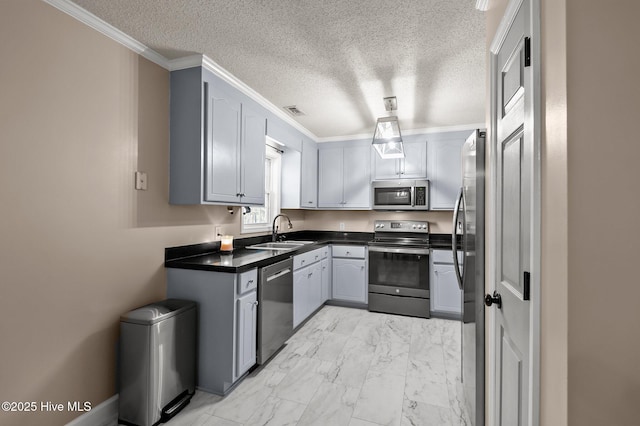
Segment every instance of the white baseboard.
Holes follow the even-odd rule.
[[[89,411],[80,416],[65,425],[67,426],[117,426],[118,422],[118,393],[110,398],[96,406]]]

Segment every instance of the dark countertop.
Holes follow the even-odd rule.
[[[373,233],[355,232],[306,231],[299,231],[282,234],[285,242],[289,240],[316,241],[314,244],[307,244],[298,249],[285,251],[277,250],[263,250],[247,249],[243,247],[263,242],[270,241],[271,237],[267,236],[234,239],[234,250],[231,254],[221,253],[219,249],[219,242],[213,242],[170,248],[165,249],[165,267],[172,268],[204,270],[237,273],[258,267],[266,266],[295,255],[301,254],[321,247],[328,244],[365,245],[373,239]]]
[[[298,231],[282,234],[285,242],[289,240],[316,241],[314,244],[307,244],[298,249],[285,251],[277,250],[263,250],[247,249],[243,247],[255,244],[270,241],[270,235],[255,237],[234,239],[234,251],[229,254],[219,252],[220,241],[169,248],[165,248],[165,267],[172,268],[204,270],[237,273],[243,272],[253,268],[266,266],[295,255],[301,254],[329,244],[364,245],[373,240],[373,233],[359,232],[308,231]],[[434,249],[451,250],[451,236],[447,234],[430,234],[430,248]]]

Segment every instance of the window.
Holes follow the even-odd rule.
[[[280,213],[280,193],[281,157],[279,151],[267,145],[265,159],[265,206],[252,206],[249,213],[242,214],[241,233],[253,233],[271,231],[273,218]]]

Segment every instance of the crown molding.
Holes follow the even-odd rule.
[[[45,2],[108,37],[158,65],[169,70],[169,61],[163,56],[116,28],[69,0],[42,0]]]
[[[362,134],[320,138],[296,121],[289,115],[207,56],[202,54],[191,55],[186,57],[170,60],[162,55],[69,0],[41,0],[44,2],[67,14],[136,53],[155,63],[165,69],[171,71],[201,66],[207,69],[255,101],[294,128],[318,143],[372,138],[372,134]],[[484,123],[466,125],[418,129],[403,131],[404,135],[423,134],[477,129],[486,127]],[[484,3],[488,4],[488,0],[476,0],[476,6]],[[515,0],[517,4],[523,0]],[[510,4],[512,10],[513,4]]]
[[[210,71],[223,80],[249,97],[281,119],[311,139],[317,141],[318,137],[295,120],[279,107],[275,105],[245,83],[204,54],[196,54],[189,56],[169,61],[168,70],[172,71],[200,66]]]
[[[406,136],[413,135],[430,134],[448,132],[463,131],[487,128],[485,123],[476,123],[474,124],[458,125],[416,129],[405,130],[401,130],[401,134]],[[321,143],[343,141],[349,140],[372,139],[373,137],[373,130],[371,133],[341,136],[333,137],[317,138],[317,142]]]
[[[47,3],[81,22],[160,66],[170,71],[200,66],[207,69],[254,100],[281,119],[314,141],[318,139],[315,135],[279,108],[207,56],[198,54],[176,59],[170,60],[143,44],[81,7],[69,0],[41,0]]]

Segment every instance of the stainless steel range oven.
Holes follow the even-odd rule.
[[[375,222],[375,240],[369,243],[369,268],[368,305],[370,311],[391,313],[426,318],[430,318],[429,256],[429,222],[417,221],[402,221],[382,220]]]

